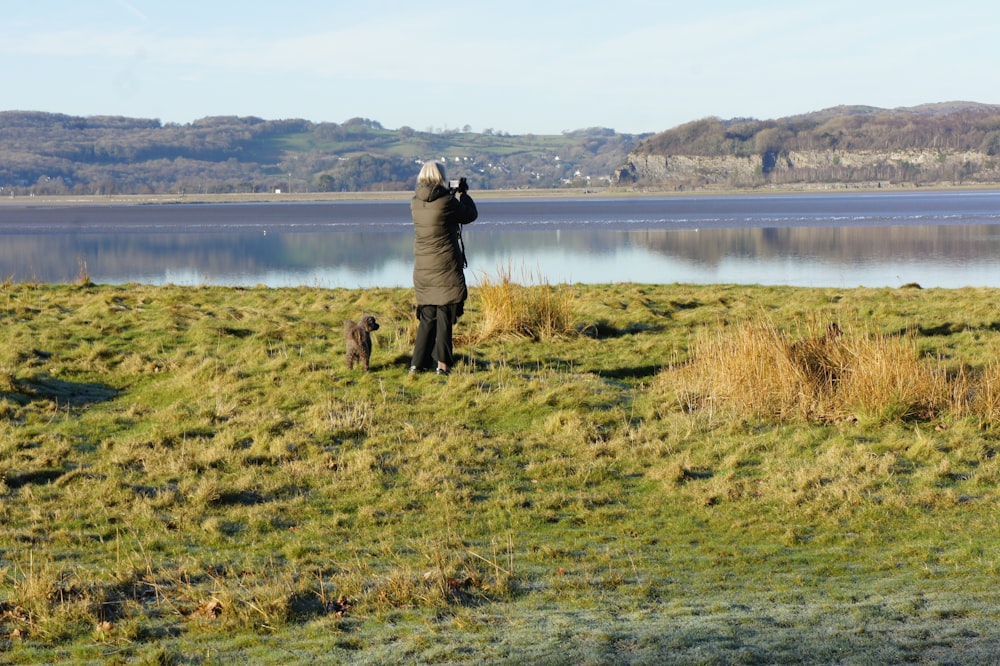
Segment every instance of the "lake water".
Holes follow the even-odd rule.
[[[917,283],[924,287],[1000,286],[1000,191],[911,192],[609,198],[480,199],[480,219],[464,231],[471,282],[506,271],[518,281],[532,283],[725,283],[841,287],[881,287]],[[407,200],[391,201],[116,206],[23,204],[15,200],[0,201],[0,280],[73,283],[84,272],[95,282],[195,285],[361,287],[411,285],[412,234]]]

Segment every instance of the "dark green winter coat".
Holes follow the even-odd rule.
[[[464,273],[464,255],[460,241],[461,225],[473,222],[478,216],[476,205],[466,192],[457,197],[442,185],[418,184],[411,202],[411,210],[415,233],[413,278],[417,305],[445,305],[464,302],[468,296]]]

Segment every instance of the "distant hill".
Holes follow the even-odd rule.
[[[82,117],[27,111],[0,111],[0,195],[45,194],[109,194],[291,192],[349,192],[410,190],[422,160],[437,159],[447,162],[449,176],[467,176],[474,189],[600,187],[672,189],[918,185],[945,183],[1000,184],[1000,106],[967,102],[945,102],[891,110],[867,106],[842,106],[774,120],[704,118],[656,134],[628,135],[605,128],[588,128],[556,135],[519,135],[461,130],[421,132],[405,126],[393,131],[370,119],[354,118],[338,124],[228,116],[208,117],[183,125],[144,119],[106,116]]]
[[[606,186],[631,149],[644,137],[621,134],[605,128],[585,129],[554,136],[540,135],[476,134],[466,131],[420,132],[407,127],[389,131],[376,121],[357,117],[342,123],[314,123],[304,120],[266,120],[254,117],[208,117],[189,124],[162,124],[157,120],[116,117],[80,117],[40,112],[0,111],[0,194],[88,194],[213,193],[283,191],[359,191],[412,189],[421,160],[440,159],[447,161],[449,176],[467,176],[474,189]]]
[[[1000,106],[968,102],[946,102],[891,110],[865,106],[844,106],[773,120],[707,118],[690,122],[640,141],[613,180],[619,185],[679,189],[714,187],[746,188],[779,185],[834,185],[860,184],[877,186],[884,184],[1000,184]]]

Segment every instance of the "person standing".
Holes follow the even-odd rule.
[[[468,295],[464,272],[466,263],[460,228],[478,219],[478,211],[463,177],[454,187],[450,187],[442,164],[432,161],[424,164],[419,173],[414,195],[411,201],[411,211],[414,228],[414,262],[413,277],[417,307],[418,327],[410,369],[411,373],[434,368],[437,374],[448,375],[454,364],[452,332],[455,324],[464,311],[464,303]]]

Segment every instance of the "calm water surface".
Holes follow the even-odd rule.
[[[480,220],[465,229],[472,282],[505,269],[521,282],[578,283],[728,283],[839,287],[919,285],[926,287],[1000,286],[1000,191],[979,191],[696,197],[479,200]],[[73,283],[84,270],[95,283],[200,284],[335,287],[410,286],[412,266],[412,238],[407,201],[123,206],[25,205],[10,199],[0,203],[0,279]]]

